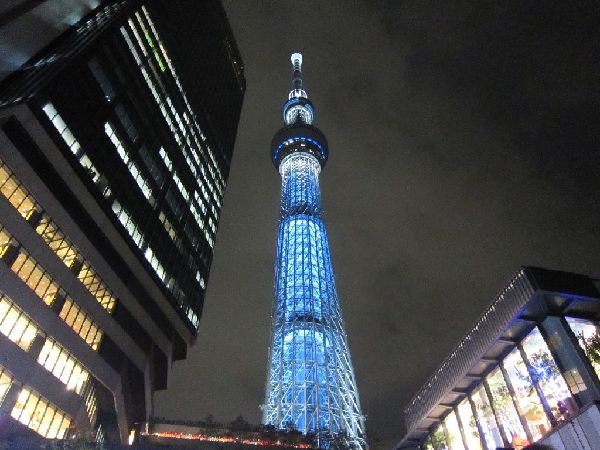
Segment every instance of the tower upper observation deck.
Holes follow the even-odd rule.
[[[275,134],[271,144],[271,154],[274,165],[278,168],[285,157],[293,153],[301,152],[309,154],[315,157],[323,168],[328,158],[328,145],[324,134],[317,128],[312,125],[314,120],[314,108],[303,85],[302,68],[302,53],[292,53],[291,60],[293,68],[292,83],[292,88],[282,108],[282,117],[285,125]]]

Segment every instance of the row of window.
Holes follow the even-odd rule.
[[[147,199],[152,207],[155,203],[154,198],[149,184],[135,162],[130,158],[126,150],[118,136],[114,127],[110,122],[105,122],[105,132],[116,149],[118,154],[137,184],[144,197]]]
[[[212,236],[206,229],[205,223],[195,203],[196,201],[205,217],[206,215],[206,209],[205,202],[201,199],[197,190],[193,192],[194,201],[189,202],[190,196],[173,167],[173,165],[166,151],[161,146],[159,153],[169,173],[172,175],[180,194],[188,204],[193,217],[198,226],[202,231],[211,248],[215,245],[213,237],[216,233],[216,228],[211,217],[208,217],[208,223],[212,232]],[[179,210],[178,202],[174,199],[169,199],[170,189],[167,193],[167,200],[175,215],[179,216],[178,210]],[[197,242],[186,227],[186,233],[190,242],[196,248],[195,242]],[[206,189],[201,183],[200,187],[206,199]]]
[[[53,105],[49,103],[43,106],[43,110],[67,145],[77,157],[82,165],[87,168],[93,181],[99,186],[105,197],[111,197],[112,193],[107,180],[91,162],[83,149]],[[128,168],[146,198],[152,200],[152,192],[148,182],[144,177],[140,169],[128,155],[125,145],[116,133],[114,125],[107,123],[105,127],[105,132],[117,150],[117,152]],[[133,221],[131,214],[127,211],[115,200],[112,205],[117,217],[138,246],[144,245],[144,239],[141,232]],[[156,258],[156,253],[152,252],[149,262],[167,287],[175,297],[178,304],[184,303],[183,291],[177,282],[169,275],[164,274],[164,267]],[[89,67],[109,102],[114,98],[114,91],[106,75],[96,60],[90,60]],[[120,104],[115,109],[117,117],[131,138],[135,140],[138,135],[132,120]],[[169,236],[177,242],[177,237],[171,224],[164,221],[163,224]],[[205,281],[198,270],[192,271],[192,276],[201,287],[205,286]],[[178,175],[174,174],[173,178],[177,178],[176,187],[185,198],[185,188]],[[186,314],[196,326],[198,320],[194,313],[186,310]],[[205,231],[206,236],[210,246],[214,245],[214,241],[211,235]],[[208,223],[210,230],[216,231],[215,222],[211,219]],[[168,109],[172,109],[172,102],[167,98]],[[208,196],[206,188],[202,186],[203,195]],[[61,248],[60,251],[68,253],[69,248]],[[204,225],[198,216],[194,219]],[[167,108],[163,106],[164,111],[168,117]],[[198,241],[190,238],[190,242]],[[186,195],[191,196],[189,190]],[[209,189],[214,189],[209,185]]]
[[[68,352],[58,343],[51,338],[47,337],[38,357],[37,361],[45,368],[49,371],[66,386],[68,390],[72,390],[78,394],[81,394],[87,383],[90,376],[88,371]]]
[[[76,157],[83,168],[86,169],[91,179],[99,186],[102,193],[105,197],[109,196],[111,192],[105,177],[99,171],[92,162],[62,118],[58,113],[56,109],[52,103],[46,103],[42,109],[53,125],[67,146]]]
[[[4,294],[0,291],[0,332],[7,337],[24,351],[28,351],[32,343],[38,334],[38,327],[30,320],[28,315],[23,312],[23,310],[16,305]]]
[[[30,256],[13,238],[8,244],[13,248],[19,247],[17,256],[10,266],[11,270],[48,306],[52,306],[54,303],[59,290],[59,286],[43,267],[38,264],[35,259]],[[7,231],[3,228],[0,233],[7,235]]]
[[[46,336],[44,332],[31,320],[29,316],[6,295],[0,291],[0,332],[25,351],[30,351],[31,345],[38,336],[45,341],[43,346],[32,351],[38,353],[33,355],[39,364],[50,372],[69,389],[84,397],[87,412],[91,424],[95,425],[97,405],[96,395],[93,386],[89,383],[90,375],[83,365],[52,338]],[[1,404],[12,379],[5,374],[0,374],[0,404]]]
[[[47,337],[43,347],[38,356],[37,361],[59,379],[68,389],[80,394],[89,378],[89,373],[83,366],[58,343]],[[29,351],[31,345],[37,336],[45,336],[37,325],[32,322],[28,315],[7,296],[0,291],[0,332],[25,351]]]
[[[128,168],[145,197],[153,204],[154,202],[148,182],[144,177],[133,161],[129,157],[121,141],[117,136],[113,125],[107,122],[105,125],[105,132],[117,150],[119,155]],[[127,210],[115,199],[112,204],[112,209],[119,221],[139,248],[143,249],[145,241],[139,228]],[[154,252],[146,247],[145,255],[153,268],[163,283],[173,294],[179,301],[179,303],[183,303],[182,297],[183,293],[181,289],[166,272],[163,266],[156,257]],[[89,264],[84,263],[84,269],[88,273],[80,273],[77,277],[82,281],[89,280],[95,285],[94,281],[100,279],[97,277],[89,277],[90,268]],[[107,304],[105,296],[101,298],[96,297],[104,305],[110,305],[110,313],[116,305],[116,298],[111,294],[107,294],[111,299]],[[54,108],[51,104],[47,104],[45,111],[47,110],[54,114],[54,118],[58,117],[62,123],[64,123]],[[192,317],[191,321],[196,328],[200,320],[196,317]],[[102,287],[101,291],[108,293],[108,290],[102,282]],[[111,194],[110,189],[106,188],[105,193],[105,197]],[[189,319],[191,313],[186,313]],[[192,311],[191,315],[196,316]],[[93,177],[94,181],[98,180]]]
[[[83,340],[96,351],[99,347],[104,333],[91,319],[60,287],[44,268],[38,264],[16,240],[0,225],[0,259],[7,264],[14,273],[48,306],[53,306],[57,299],[64,302],[59,315]]]
[[[196,143],[196,149],[201,151],[205,149],[208,154],[211,164],[207,165],[211,175],[213,183],[210,183],[210,188],[213,184],[217,189],[220,196],[223,195],[225,184],[212,151],[206,143],[206,139],[194,117],[191,121],[188,112],[193,116],[193,111],[187,99],[187,97],[165,48],[160,38],[152,20],[145,6],[142,6],[142,11],[148,23],[155,40],[157,41],[172,76],[178,88],[188,110],[184,114],[184,118],[187,124],[191,126],[192,135]],[[201,169],[204,177],[208,179],[204,171],[204,166],[200,161],[197,155],[197,151],[193,152],[195,161]],[[138,12],[136,17],[140,25],[146,34],[149,34]],[[181,129],[184,129],[180,118],[176,114],[176,118]],[[197,134],[205,145],[203,147],[197,139]],[[212,193],[219,206],[221,206],[218,197]],[[191,164],[186,155],[186,160],[189,166],[194,166]]]
[[[144,246],[145,242],[139,228],[126,209],[116,202],[113,205],[113,209],[128,232],[140,249],[144,250],[144,256],[165,286],[169,289],[177,300],[180,307],[184,307],[185,299],[185,295],[180,287],[173,277],[169,274],[155,253],[149,245]],[[128,168],[138,185],[144,196],[154,204],[151,189],[148,182],[144,178],[139,170],[129,155],[122,142],[118,137],[115,129],[108,121],[105,125],[105,132],[117,150],[119,155]],[[187,308],[186,313],[189,319],[196,328],[199,324],[199,320],[194,312]],[[166,217],[161,210],[158,216],[164,218],[165,229],[172,232],[171,238],[177,242],[175,231],[166,225]],[[161,147],[161,154],[164,158],[168,169],[172,168],[172,164]],[[187,192],[174,171],[173,172],[176,181],[179,181],[178,187],[184,197],[183,192]],[[167,201],[171,191],[167,191]],[[174,211],[176,216],[180,215],[178,211]]]
[[[191,161],[187,153],[187,149],[183,142],[178,129],[174,125],[172,120],[159,94],[154,82],[143,65],[138,53],[131,40],[126,30],[122,27],[121,31],[130,49],[136,60],[165,120],[177,142],[192,173],[196,179],[200,181],[207,178],[200,178],[194,164]],[[179,190],[183,198],[187,201],[190,197],[189,193],[175,172],[166,152],[161,147],[161,155],[168,169],[172,174]],[[179,124],[179,128],[184,136],[189,147],[193,148],[191,143],[187,134],[187,130],[181,122],[180,116],[175,109],[169,96],[165,94],[166,102],[171,112]],[[141,39],[134,22],[130,18],[129,26],[145,56],[149,56]],[[207,190],[203,183],[198,183],[208,204],[210,204]],[[201,209],[205,210],[204,202],[200,198],[197,191],[194,191],[194,199],[201,205]],[[209,243],[213,248],[214,242],[212,237],[208,236],[200,219],[199,224],[207,237]],[[208,189],[212,192],[214,200],[220,205],[218,197],[213,190],[212,183],[208,183]],[[198,158],[198,164],[203,174],[205,174],[204,167]],[[161,84],[159,76],[154,76],[158,83]],[[142,22],[138,14],[138,21]]]
[[[115,297],[87,260],[83,257],[54,221],[47,215],[39,204],[5,163],[0,160],[0,191],[23,217],[27,220],[31,219],[33,211],[38,211],[39,217],[37,224],[34,228],[37,234],[41,236],[51,249],[68,268],[72,268],[76,261],[80,262],[81,269],[77,273],[78,278],[88,290],[109,313],[113,312],[117,301]]]
[[[542,335],[536,326],[519,345],[500,362],[498,367],[489,374],[456,408],[452,410],[423,443],[426,450],[477,450],[508,446],[519,449],[539,440],[558,424],[567,420],[577,412],[577,404]],[[597,324],[587,320],[567,317],[566,320],[599,376],[600,368],[591,355],[598,346]],[[573,386],[577,387],[577,381],[571,379]]]
[[[39,394],[34,390],[26,386],[22,386],[17,397],[17,399],[11,411],[11,416],[18,421],[46,438],[53,439],[55,438],[62,439],[68,436],[70,427],[73,419]],[[6,399],[6,395],[12,386],[17,382],[7,370],[0,366],[0,405],[1,407]]]
[[[55,438],[62,439],[66,437],[73,419],[70,417],[31,388],[23,387],[18,395],[17,400],[11,412],[11,416],[37,433],[46,438]]]
[[[122,215],[123,209],[118,213],[119,217],[127,218],[127,225],[125,226],[129,233],[137,244],[139,248],[144,250],[144,255],[163,283],[172,291],[176,298],[181,296],[170,286],[174,283],[173,279],[167,272],[152,250],[149,245],[143,249],[144,243],[141,234],[138,230],[138,227],[127,212]],[[154,203],[150,186],[141,173],[134,162],[129,156],[121,141],[118,137],[114,128],[108,121],[105,125],[105,132],[117,150],[118,153],[137,183],[144,196],[153,205]],[[159,215],[165,216],[161,211]]]

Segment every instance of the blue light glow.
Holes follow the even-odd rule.
[[[303,141],[311,141],[320,147],[317,141],[301,136],[289,139],[279,146],[278,152],[283,145],[298,145],[298,150],[285,157],[278,168],[282,177],[282,190],[276,264],[272,343],[263,422],[281,428],[292,426],[305,433],[310,432],[316,433],[320,448],[327,448],[329,439],[338,432],[345,432],[353,448],[366,449],[364,419],[361,413],[355,379],[336,290],[326,229],[322,216],[319,182],[321,167],[316,157],[302,151]]]
[[[297,137],[290,138],[278,145],[277,150],[275,151],[273,159],[277,159],[277,157],[284,146],[290,145],[296,142],[300,142],[304,141],[315,145],[319,150],[319,151],[323,157],[327,156],[321,144],[317,141],[308,137],[302,136],[295,136]]]

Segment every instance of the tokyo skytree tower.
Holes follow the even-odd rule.
[[[327,235],[321,206],[319,175],[328,158],[327,141],[322,132],[313,126],[314,108],[303,88],[302,71],[302,54],[294,53],[291,57],[293,68],[292,88],[282,110],[285,125],[274,135],[271,147],[272,160],[282,177],[281,201],[275,273],[275,291],[272,318],[272,344],[270,350],[265,403],[263,407],[263,423],[280,428],[292,427],[304,433],[315,433],[320,448],[329,448],[332,439],[344,439],[351,448],[366,449],[364,418],[361,411],[356,383],[335,283]]]

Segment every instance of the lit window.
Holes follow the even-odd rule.
[[[205,141],[206,139],[195,118],[188,100],[173,66],[150,17],[146,9],[141,7],[152,31],[152,36],[150,45],[156,58],[156,47],[152,47],[152,40],[157,43],[178,88],[187,110],[182,114],[186,123],[190,126],[185,130],[180,115],[173,105],[168,95],[164,93],[165,98],[174,117],[180,128],[175,128],[159,94],[154,82],[143,65],[140,57],[125,28],[121,26],[121,32],[138,64],[139,68],[159,107],[167,124],[171,130],[185,157],[187,163],[193,174],[197,177],[197,172],[188,155],[183,140],[187,143],[192,151],[195,160],[200,166],[200,161],[197,155],[205,150],[218,175],[218,179],[224,186],[224,182],[212,151],[207,145],[204,149],[199,140]],[[148,53],[146,47],[139,34],[137,28],[130,18],[128,24],[136,39],[140,48],[148,59]],[[145,27],[138,13],[136,13],[137,19],[146,34],[148,30]],[[196,146],[192,146],[187,131],[191,131]],[[212,166],[208,166],[215,182],[217,179]],[[152,69],[153,75],[160,81],[156,72]],[[186,138],[184,139],[180,136],[180,130]],[[161,70],[165,69],[159,62]]]
[[[0,258],[2,258],[6,253],[11,246],[14,246],[12,236],[0,226]]]
[[[18,252],[17,257],[11,266],[11,269],[46,305],[51,306],[54,302],[57,294],[59,290],[59,286],[47,272],[21,247],[19,247],[17,242],[13,240],[17,244]],[[97,350],[100,344],[103,333],[67,295],[61,312],[60,317],[94,349]],[[2,235],[2,228],[0,228],[0,238]]]
[[[498,419],[502,424],[505,437],[507,441],[515,448],[521,448],[530,444],[523,428],[518,414],[515,408],[512,397],[503,376],[501,369],[497,368],[486,377],[492,397],[492,403]]]
[[[117,150],[117,152],[127,167],[130,173],[144,196],[152,206],[154,203],[154,198],[153,200],[151,189],[149,184],[133,160],[129,158],[129,156],[123,144],[117,135],[116,131],[111,123],[107,122],[105,124],[105,132]]]
[[[76,248],[66,238],[62,232],[54,222],[50,218],[47,214],[43,214],[38,225],[36,227],[36,231],[44,240],[54,252],[64,263],[69,268],[73,265],[78,255]]]
[[[504,359],[503,364],[514,392],[517,406],[520,414],[525,420],[533,439],[538,440],[549,431],[551,426],[537,391],[531,380],[529,373],[518,348],[516,348]]]
[[[95,272],[88,262],[84,262],[78,276],[78,278],[86,288],[109,313],[112,313],[116,304],[116,300],[111,291],[106,286],[102,280]]]
[[[51,306],[54,302],[56,293],[58,292],[58,286],[53,280],[36,261],[21,248],[17,257],[11,266],[11,270],[24,282],[25,282],[46,305]]]
[[[522,342],[522,346],[527,357],[534,383],[538,384],[554,417],[559,421],[565,421],[577,411],[577,406],[558,367],[557,366],[545,341],[537,327],[536,326]]]
[[[0,332],[6,336],[23,350],[28,351],[31,344],[35,338],[38,332],[38,327],[32,323],[28,316],[8,297],[4,294],[0,292]]]
[[[166,71],[166,66],[161,57],[153,42],[151,37],[142,20],[139,14],[136,11],[135,15],[139,23],[143,30],[146,41],[151,49],[156,60],[162,72]]]
[[[63,120],[56,110],[52,103],[48,103],[41,107],[73,154],[78,158],[80,165],[86,169],[88,174],[94,183],[96,183],[101,192],[105,196],[110,196],[110,190],[104,176],[99,172],[90,159],[81,148],[79,143],[68,128]]]
[[[16,188],[5,191],[10,193],[9,200],[18,211],[27,219],[34,208],[41,212],[41,216],[35,230],[44,240],[52,250],[67,267],[71,268],[77,259],[83,260],[76,248],[65,236],[61,230],[43,210],[4,163],[0,160],[0,186],[8,187],[9,183]],[[102,292],[90,291],[98,300],[104,308],[112,312],[117,301],[108,291],[101,280],[87,262],[83,262],[85,273],[80,272],[80,276],[86,279],[93,275],[103,287]],[[44,296],[51,283],[51,279],[46,276],[40,275],[41,269],[36,269],[37,271],[29,273],[28,284],[39,296]],[[9,242],[7,233],[3,231],[0,235],[0,257],[3,255]],[[25,201],[13,202],[16,192],[22,192],[21,196],[27,200],[32,207],[23,208]],[[22,271],[18,275],[25,281],[29,265],[25,264],[21,267]],[[25,259],[27,255],[21,254],[17,259]],[[35,287],[33,285],[36,280],[39,281]]]
[[[466,450],[462,440],[461,432],[459,426],[456,415],[452,410],[446,417],[444,421],[445,426],[447,434],[447,438],[450,449],[455,450]]]
[[[487,448],[503,447],[503,442],[492,408],[490,404],[484,387],[480,386],[472,395],[472,399],[476,409],[477,418],[482,430],[484,439],[487,445]]]
[[[23,188],[19,180],[15,177],[7,166],[0,160],[0,191],[7,199],[11,204],[27,221],[35,210],[35,202],[26,189]]]
[[[103,335],[103,333],[96,324],[90,320],[86,313],[83,312],[80,307],[67,297],[59,315],[86,343],[95,350],[99,348]]]
[[[463,429],[466,447],[470,450],[483,450],[480,439],[479,433],[469,400],[466,397],[457,407],[458,414]]]
[[[13,381],[12,377],[5,369],[0,366],[0,406],[2,406],[7,393],[11,386]]]
[[[577,339],[580,346],[584,351],[595,371],[597,376],[600,377],[600,335],[598,332],[598,325],[594,322],[589,320],[571,317],[566,317],[567,322]]]
[[[48,370],[66,386],[68,390],[74,390],[78,395],[82,393],[89,378],[89,372],[71,355],[59,344],[50,338],[47,338],[41,351],[38,357],[38,362]]]
[[[37,392],[29,388],[23,387],[18,396],[16,403],[11,412],[12,417],[44,437],[52,439],[55,438],[61,439],[65,438],[72,421],[72,419],[38,394]]]

